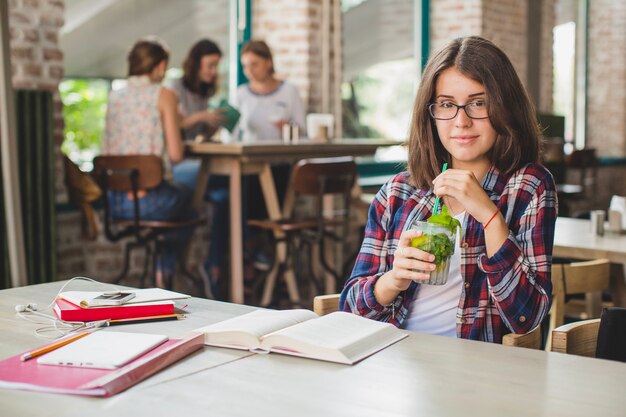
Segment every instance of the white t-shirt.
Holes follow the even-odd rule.
[[[258,94],[251,91],[248,84],[241,85],[237,90],[236,101],[232,104],[240,111],[241,115],[237,128],[233,133],[234,137],[247,142],[264,141],[274,141],[282,139],[282,132],[273,124],[280,120],[296,122],[300,128],[300,135],[303,136],[305,131],[305,112],[303,103],[296,87],[290,83],[282,81],[275,91],[264,94]]]
[[[416,296],[409,309],[408,315],[404,323],[404,328],[413,331],[452,337],[456,337],[456,315],[463,286],[463,280],[460,269],[460,234],[457,233],[454,253],[450,259],[450,268],[447,282],[443,285],[420,284]],[[465,211],[454,217],[463,224]]]

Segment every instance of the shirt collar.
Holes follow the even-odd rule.
[[[133,86],[143,86],[150,85],[152,82],[149,76],[147,75],[142,75],[138,76],[132,76],[128,77],[128,85]]]

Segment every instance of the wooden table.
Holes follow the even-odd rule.
[[[207,415],[226,416],[419,416],[570,416],[622,417],[626,408],[626,364],[622,363],[409,332],[409,337],[353,366],[342,365],[275,354],[261,355],[236,350],[207,347],[109,400],[8,390],[0,390],[0,402],[3,416],[125,417],[150,415],[156,417]],[[16,318],[13,306],[18,303],[35,302],[42,306],[46,305],[60,288],[61,282],[0,291],[0,359],[45,344],[33,334],[38,325]],[[193,298],[189,303],[189,318],[182,321],[119,326],[110,330],[167,334],[177,337],[192,329],[251,311],[252,307]]]
[[[243,266],[242,194],[242,175],[258,174],[268,214],[273,219],[281,218],[281,209],[270,167],[272,163],[285,162],[293,163],[301,159],[310,158],[348,156],[372,156],[378,147],[385,146],[398,145],[398,142],[388,140],[356,139],[354,140],[341,140],[328,143],[317,143],[303,142],[296,144],[285,144],[281,142],[243,143],[220,144],[216,143],[187,144],[187,153],[191,156],[201,157],[202,162],[194,197],[194,206],[200,210],[202,206],[204,193],[210,174],[229,175],[230,213],[230,258],[231,262],[230,279],[230,301],[237,303],[244,303]],[[290,288],[292,294],[294,289]]]
[[[607,258],[612,262],[611,279],[611,290],[613,301],[616,306],[626,307],[626,286],[623,269],[626,262],[626,235],[607,232],[602,236],[598,236],[592,233],[590,220],[558,217],[556,224],[553,255],[559,257],[565,257],[579,259],[587,259]]]

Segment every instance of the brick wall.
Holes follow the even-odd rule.
[[[431,27],[430,31],[431,41],[431,52],[438,49],[454,38],[463,36],[478,35],[490,39],[505,51],[511,60],[522,81],[526,83],[528,70],[527,65],[527,38],[528,0],[470,0],[461,2],[452,0],[432,0],[431,5]],[[544,111],[550,111],[552,106],[552,28],[554,24],[554,14],[555,0],[546,0],[542,2],[540,82],[541,94],[541,102],[536,105]]]
[[[626,39],[626,2],[622,1],[602,0],[589,1],[588,53],[587,102],[587,123],[586,140],[587,146],[596,148],[600,156],[615,156],[626,157],[626,55],[625,51]]]
[[[527,76],[527,1],[509,0],[483,0],[482,5],[483,10],[482,31],[482,36],[489,39],[503,49],[513,64],[521,80],[526,80]]]
[[[482,28],[483,12],[481,0],[469,0],[461,2],[454,0],[432,0],[430,6],[430,13],[431,17],[430,24],[430,45],[431,53],[441,48],[451,40],[457,37],[482,34]]]
[[[553,50],[552,46],[553,40],[553,30],[556,20],[556,0],[541,0],[541,31],[540,64],[539,86],[540,88],[540,102],[535,104],[541,112],[552,113],[553,103]]]
[[[321,32],[322,10],[322,0],[291,1],[287,0],[254,0],[252,7],[253,21],[252,38],[265,40],[272,49],[277,77],[289,81],[297,86],[309,112],[320,111],[322,101],[322,36]],[[336,58],[335,52],[331,46],[330,77],[330,85],[332,89],[334,73],[332,69]],[[339,7],[339,0],[330,0],[330,15],[332,20],[333,8]],[[340,92],[329,92],[331,106],[334,101],[332,96]],[[332,44],[332,33],[329,38]]]
[[[58,34],[64,22],[64,3],[60,0],[10,0],[9,5],[9,26],[13,89],[39,89],[53,91],[54,113],[54,138],[57,167],[56,184],[55,189],[59,200],[66,200],[66,195],[63,183],[62,166],[60,155],[60,145],[63,139],[63,128],[62,105],[58,91],[58,85],[63,76],[63,54],[59,47]]]

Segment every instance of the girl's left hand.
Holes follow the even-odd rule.
[[[433,190],[436,195],[440,197],[447,196],[451,197],[458,201],[464,208],[466,212],[475,218],[478,222],[483,223],[487,222],[497,208],[486,193],[477,179],[471,171],[458,169],[449,169],[436,177],[433,182],[434,186]]]

